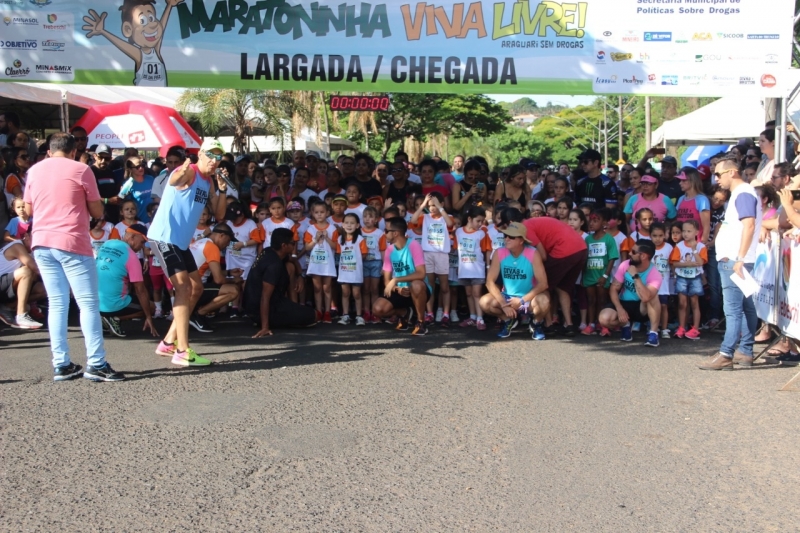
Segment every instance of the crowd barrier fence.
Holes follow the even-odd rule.
[[[753,296],[758,317],[768,325],[777,335],[777,339],[760,353],[759,357],[780,341],[781,335],[800,341],[800,243],[794,239],[784,238],[776,231],[771,231],[770,239],[758,243],[752,277],[759,283],[759,289]],[[800,372],[779,390],[800,390],[795,384],[800,384]]]

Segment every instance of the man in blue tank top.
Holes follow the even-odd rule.
[[[548,282],[542,259],[527,237],[527,228],[519,222],[510,222],[506,229],[501,230],[505,235],[505,247],[498,249],[494,255],[486,277],[487,294],[481,298],[480,305],[484,313],[497,317],[504,321],[502,330],[497,337],[506,338],[517,325],[519,315],[532,314],[533,318],[529,327],[533,340],[545,340],[543,321],[549,310]],[[502,278],[502,288],[497,285],[498,278]]]
[[[156,354],[173,358],[171,363],[182,366],[210,366],[210,361],[197,355],[189,345],[188,338],[190,315],[201,296],[204,289],[198,268],[189,247],[203,209],[207,204],[218,221],[224,219],[226,210],[226,181],[215,172],[225,152],[219,140],[209,139],[202,144],[196,165],[192,164],[189,158],[171,174],[160,204],[148,233],[151,249],[175,287],[175,300],[173,306],[174,319],[168,332],[157,348]],[[215,175],[218,191],[214,192],[213,181]]]

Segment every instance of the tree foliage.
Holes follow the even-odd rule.
[[[565,109],[565,106],[559,105],[554,105],[549,101],[544,107],[540,107],[535,100],[528,97],[524,97],[511,102],[504,102],[500,104],[503,108],[507,110],[511,116],[528,115],[551,115]]]

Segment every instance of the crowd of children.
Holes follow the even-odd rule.
[[[307,168],[295,168],[295,183],[290,183],[291,169],[286,165],[273,169],[260,169],[259,177],[271,172],[273,185],[245,205],[230,197],[226,220],[237,239],[221,255],[227,271],[241,270],[240,294],[252,263],[278,227],[292,230],[297,241],[296,262],[289,265],[291,300],[315,307],[318,322],[362,326],[382,322],[370,313],[383,288],[383,256],[387,247],[383,221],[400,215],[409,223],[407,237],[418,242],[423,250],[428,285],[435,288],[427,304],[424,322],[446,328],[459,322],[461,327],[487,328],[479,302],[486,289],[486,273],[496,250],[504,246],[500,215],[505,208],[516,208],[527,217],[554,217],[576,231],[586,243],[589,256],[573,295],[582,334],[608,336],[612,333],[599,325],[598,315],[609,302],[609,290],[616,269],[640,238],[652,240],[657,250],[653,261],[664,278],[659,294],[662,311],[659,329],[662,337],[700,338],[705,288],[719,278],[704,274],[710,250],[697,238],[704,228],[694,219],[664,225],[649,207],[637,209],[629,223],[622,209],[574,203],[567,178],[560,177],[524,206],[512,199],[492,204],[492,200],[465,203],[459,212],[444,209],[449,203],[437,186],[428,192],[388,187],[383,196],[364,198],[359,183],[351,181],[343,188],[339,186],[340,170],[332,166],[327,172],[327,186],[318,195],[305,188]],[[120,237],[131,224],[139,223],[136,203],[128,199],[120,202],[121,221],[116,226],[102,219],[92,221],[90,236],[96,250],[106,241]],[[146,249],[139,255],[148,273],[157,318],[167,316],[163,309],[173,287],[152,253]],[[19,200],[11,204],[18,216],[5,230],[6,243],[20,236],[30,224]],[[721,192],[711,198],[712,214],[708,246],[712,248],[725,195]],[[195,241],[208,237],[215,222],[206,208],[195,233]],[[560,321],[558,305],[552,305],[548,331],[555,332]],[[238,314],[242,296],[230,303],[230,316]],[[159,206],[156,201],[146,208],[151,220]],[[697,203],[697,191],[688,191],[694,195],[686,200]],[[299,188],[304,193],[291,196]]]

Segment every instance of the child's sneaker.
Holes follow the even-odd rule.
[[[315,312],[315,318],[317,323],[322,322],[323,318],[323,313],[317,310]]]
[[[676,331],[674,335],[677,338],[684,338],[686,334],[686,332],[685,328],[681,326]]]
[[[438,323],[442,321],[444,314],[442,309],[438,309],[435,316],[435,322]]]
[[[322,318],[322,322],[328,324],[332,323],[332,318],[331,313],[330,311],[326,311],[323,316]]]
[[[370,322],[369,320],[369,323],[374,324],[378,324],[382,323],[382,320],[376,315],[372,315],[372,318]],[[393,317],[391,318],[395,318],[397,317]]]
[[[434,315],[431,313],[426,312],[425,314],[424,321],[427,324],[433,323],[434,321]]]
[[[693,340],[698,340],[700,337],[700,331],[693,327],[690,330],[685,333],[685,337],[688,339]]]
[[[641,323],[639,322],[633,322],[631,327],[631,331],[634,332],[639,332],[641,328]]]
[[[449,315],[450,319],[451,324],[456,324],[460,322],[457,312],[454,310],[452,310]]]
[[[600,329],[599,336],[602,337],[610,337],[611,335],[611,333],[609,329],[605,327],[603,327]]]
[[[469,327],[476,326],[476,322],[470,318],[460,322],[460,327],[465,328]]]
[[[661,338],[663,339],[667,339],[671,338],[671,335],[669,330],[667,329],[663,329],[661,332]]]
[[[372,316],[370,312],[368,311],[364,311],[363,313],[363,317],[366,322],[371,322],[372,320]]]
[[[476,328],[477,330],[482,331],[486,330],[487,327],[485,321],[481,319],[480,319],[476,321]]]
[[[445,328],[449,328],[450,324],[450,319],[448,315],[443,315],[440,321],[441,326]]]
[[[348,315],[343,315],[338,322],[338,324],[343,325],[349,325],[350,323],[350,316]],[[363,318],[359,317],[357,318],[360,318],[363,323]]]
[[[590,324],[581,330],[581,334],[586,335],[591,335],[595,334],[595,326],[592,324]]]
[[[164,318],[163,310],[156,308],[152,316],[156,319]]]
[[[620,340],[626,342],[632,342],[632,329],[631,325],[621,326],[620,333]]]
[[[364,326],[367,324],[366,323],[365,319],[361,316],[357,316],[355,320],[356,326]]]

